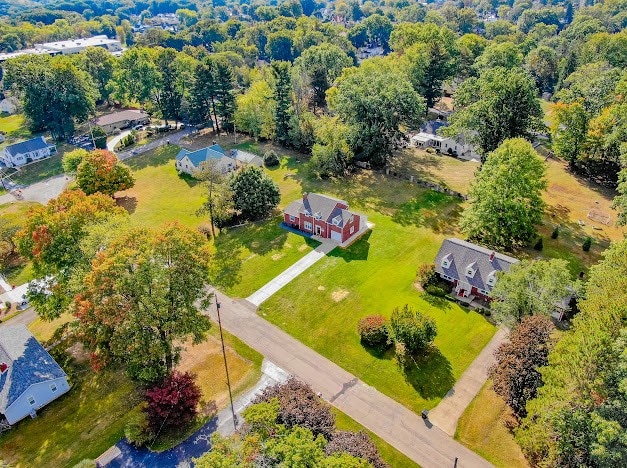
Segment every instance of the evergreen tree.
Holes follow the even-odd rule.
[[[276,129],[276,139],[282,144],[287,146],[289,144],[290,128],[290,121],[292,109],[292,93],[291,76],[290,72],[291,66],[289,62],[281,61],[275,61],[271,64],[274,78],[273,95],[276,104],[274,112],[274,116]]]

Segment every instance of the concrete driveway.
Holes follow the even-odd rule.
[[[195,129],[188,127],[178,132],[169,134],[163,137],[153,141],[147,144],[128,151],[117,153],[119,159],[123,161],[132,157],[146,152],[167,144],[169,140],[169,144],[178,144],[180,140],[196,131]]]
[[[132,132],[132,130],[126,130],[113,138],[109,141],[107,143],[107,150],[111,152],[115,152],[114,150],[117,144],[124,138]]]
[[[58,196],[65,188],[69,184],[70,180],[66,175],[59,175],[33,184],[20,189],[22,193],[22,200],[36,202],[43,204],[47,204],[48,201]],[[18,199],[11,193],[0,196],[0,204],[12,203]]]

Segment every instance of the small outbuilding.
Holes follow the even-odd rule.
[[[28,330],[24,325],[0,328],[0,412],[6,419],[9,424],[13,424],[28,416],[35,417],[38,410],[70,390],[66,374],[50,355]]]

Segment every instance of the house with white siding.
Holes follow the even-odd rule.
[[[0,160],[6,167],[12,167],[21,166],[28,163],[49,157],[57,151],[56,146],[47,142],[43,136],[6,146],[0,153]]]
[[[9,424],[14,424],[28,416],[35,417],[38,410],[70,390],[66,374],[50,355],[28,330],[24,325],[0,328],[0,412]]]

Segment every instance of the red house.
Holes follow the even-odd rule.
[[[306,233],[326,239],[330,239],[342,244],[355,239],[368,229],[366,216],[349,211],[347,202],[324,195],[312,193],[304,193],[302,200],[294,201],[284,209],[284,224],[290,227]]]

